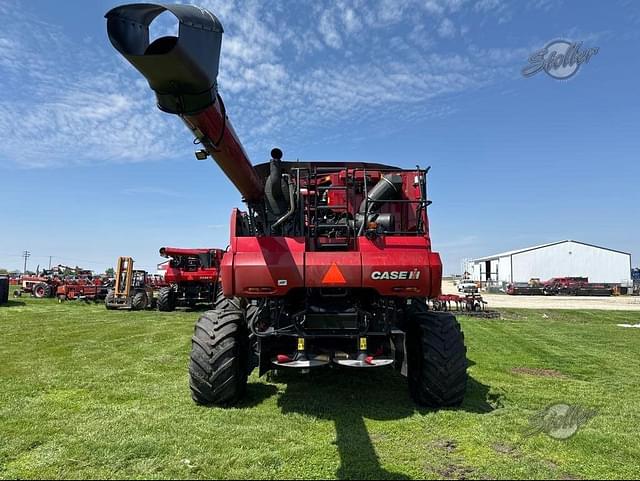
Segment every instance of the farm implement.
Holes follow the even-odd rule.
[[[612,296],[618,291],[619,285],[602,283],[590,283],[588,277],[563,277],[559,278],[553,278],[544,282],[533,280],[528,283],[513,283],[508,285],[506,289],[506,293],[512,295],[539,295],[554,296],[558,295],[573,296]]]

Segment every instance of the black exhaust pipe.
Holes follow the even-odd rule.
[[[190,5],[131,4],[114,8],[106,14],[108,36],[114,47],[145,77],[156,94],[159,108],[169,113],[180,114],[193,114],[203,110],[216,102],[218,70],[223,29],[219,20],[207,10]],[[179,36],[166,36],[149,43],[149,26],[157,16],[167,10],[179,20]]]

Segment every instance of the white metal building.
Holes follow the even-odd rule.
[[[614,283],[626,286],[631,285],[631,254],[572,240],[566,240],[553,243],[506,252],[473,260],[473,279],[477,281],[518,282],[527,282],[531,279],[536,278],[544,281],[554,277],[588,277],[589,282],[600,283]]]

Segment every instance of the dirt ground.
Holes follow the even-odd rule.
[[[560,296],[514,296],[503,294],[489,294],[481,292],[483,299],[488,302],[488,308],[521,308],[544,309],[574,309],[587,310],[591,309],[612,310],[627,310],[640,311],[640,297],[634,296],[595,297],[589,296],[582,297]],[[443,294],[458,294],[457,289],[451,280],[443,280]]]

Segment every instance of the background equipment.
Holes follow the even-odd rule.
[[[220,249],[209,248],[201,249],[187,249],[168,247],[161,247],[160,256],[171,258],[164,266],[164,280],[168,285],[159,290],[157,306],[160,311],[172,311],[178,306],[192,308],[199,304],[205,304],[212,307],[217,293],[220,262],[222,258],[224,251]]]
[[[130,257],[119,257],[116,266],[114,288],[107,293],[105,301],[105,305],[107,309],[119,309],[142,310],[155,306],[154,289],[147,280],[147,272],[143,270],[134,270],[134,260]]]

